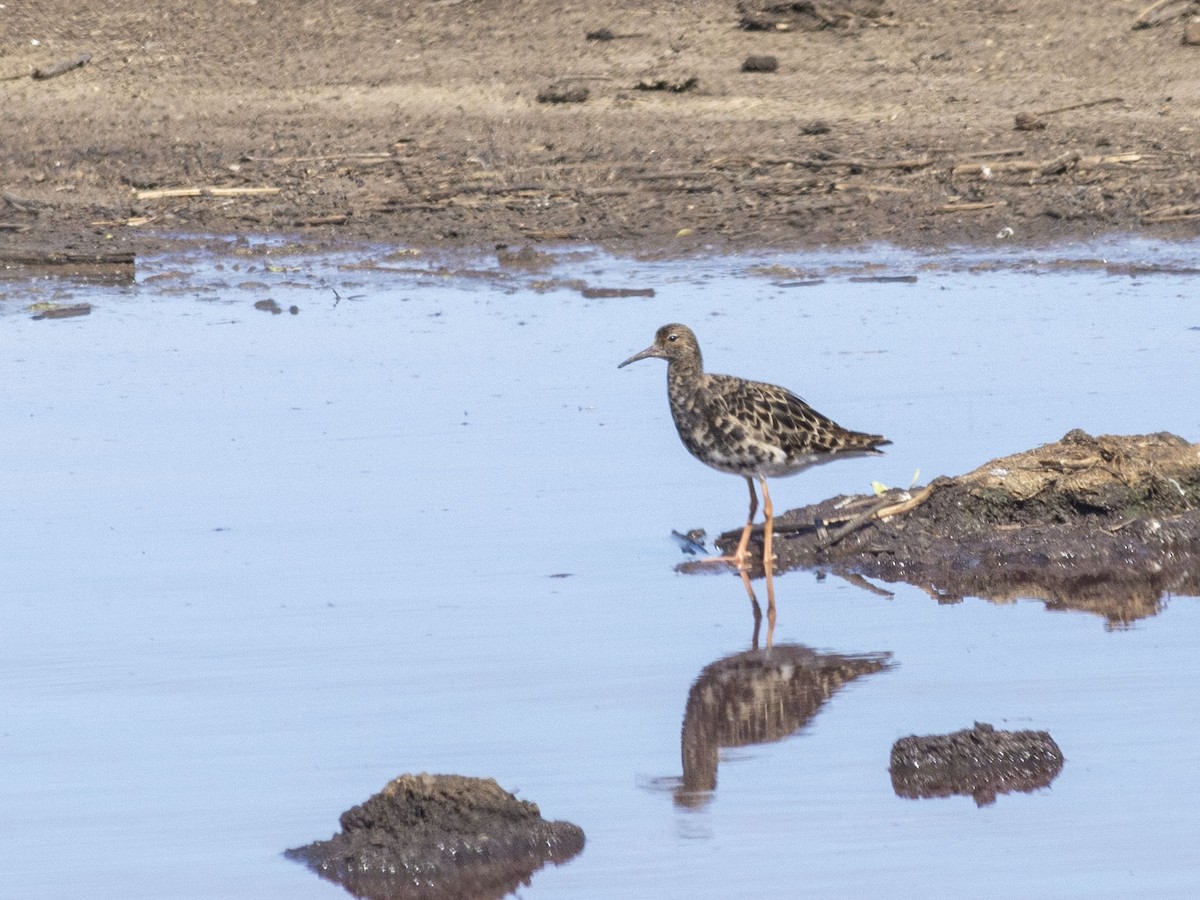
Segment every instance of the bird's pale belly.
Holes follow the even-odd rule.
[[[754,453],[722,454],[708,449],[702,454],[693,450],[692,454],[698,459],[713,468],[734,474],[761,477],[784,477],[797,474],[810,467],[830,460],[835,454],[808,454],[799,457],[785,458],[781,456],[777,458]]]
[[[702,462],[718,470],[740,475],[764,477],[779,477],[797,474],[807,468],[825,461],[831,454],[817,453],[789,456],[782,448],[765,443],[747,440],[743,432],[735,437],[699,428],[679,433],[690,453]]]

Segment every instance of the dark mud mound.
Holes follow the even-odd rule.
[[[819,567],[837,574],[906,582],[922,587],[941,602],[955,602],[969,595],[1004,603],[1023,597],[1043,600],[1049,608],[1085,610],[1104,616],[1110,625],[1122,625],[1158,612],[1167,594],[1200,595],[1200,447],[1172,434],[1095,437],[1075,429],[1055,443],[989,462],[964,476],[937,479],[918,491],[891,491],[883,497],[836,498],[777,518],[775,546],[780,568]],[[723,548],[732,547],[739,533],[730,531],[717,542]]]
[[[532,874],[548,861],[563,862],[582,851],[585,836],[580,828],[570,823],[545,821],[534,803],[517,799],[490,779],[421,774],[400,776],[367,801],[344,812],[339,820],[343,831],[329,839],[286,851],[286,856],[306,863],[323,877],[339,883],[355,896],[377,900],[450,900],[454,898],[499,898],[528,883]]]
[[[848,682],[889,666],[889,653],[845,655],[819,653],[801,645],[780,644],[766,650],[752,650],[726,657],[706,666],[689,691],[682,729],[683,784],[675,799],[682,805],[699,806],[716,787],[719,750],[724,747],[738,747],[781,740],[804,727],[835,692]]]
[[[990,724],[976,723],[974,727],[946,735],[908,736],[897,740],[891,751],[890,773],[896,795],[908,798],[926,798],[959,795],[973,796],[978,807],[994,803],[998,794],[1016,791],[1030,792],[1049,785],[1062,769],[1064,760],[1061,750],[1049,734],[1043,731],[998,731]]]

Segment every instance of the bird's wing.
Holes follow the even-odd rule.
[[[747,381],[726,376],[713,376],[717,395],[729,414],[737,418],[759,442],[780,447],[788,456],[851,450],[867,450],[885,441],[882,436],[859,433],[844,428],[812,407],[800,397],[783,387],[767,383]]]

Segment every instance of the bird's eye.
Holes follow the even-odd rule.
[[[678,339],[678,335],[676,333],[672,333],[668,335],[668,341],[674,342]]]

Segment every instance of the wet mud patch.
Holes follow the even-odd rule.
[[[892,490],[879,497],[839,497],[777,516],[775,546],[779,569],[818,568],[846,577],[910,583],[925,590],[940,602],[956,602],[969,595],[1003,603],[1026,597],[1044,601],[1048,608],[1083,610],[1102,615],[1110,626],[1121,626],[1158,612],[1168,594],[1200,595],[1200,447],[1170,433],[1132,436],[1093,436],[1074,429],[1057,442],[991,461],[962,476],[938,478],[922,489]],[[735,545],[740,532],[731,530],[716,541],[726,553]]]
[[[340,884],[356,896],[375,900],[475,898],[499,898],[529,883],[531,876],[547,862],[562,863],[580,853],[584,844],[583,830],[568,822],[546,822],[535,803],[516,799],[493,780],[450,775],[406,774],[395,779],[364,803],[345,811],[340,818],[341,832],[329,839],[286,851],[287,857],[305,863],[321,876]]]
[[[1064,761],[1061,749],[1046,731],[1000,731],[989,724],[976,722],[974,727],[945,735],[907,736],[896,741],[892,749],[889,769],[896,795],[907,798],[932,798],[959,795],[972,796],[979,807],[995,803],[997,795],[1016,791],[1029,792],[1048,786],[1061,771]]]

